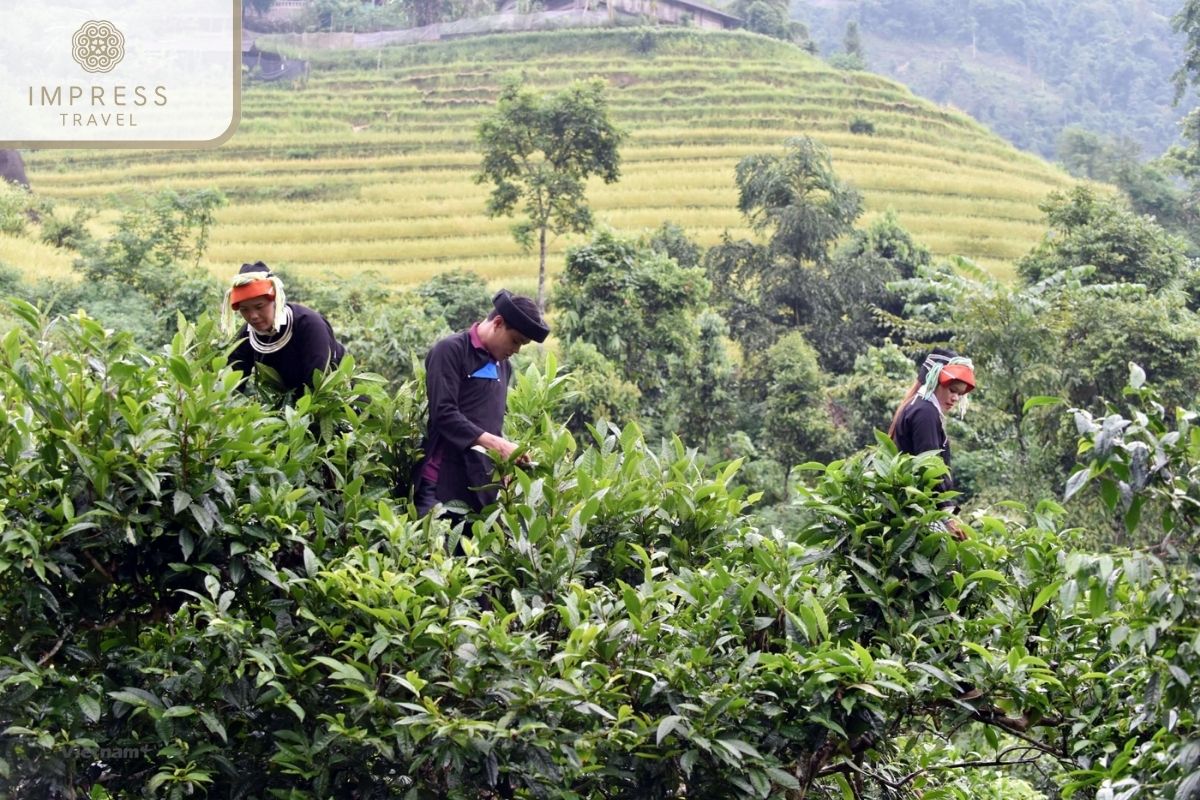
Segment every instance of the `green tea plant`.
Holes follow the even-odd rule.
[[[968,798],[978,783],[962,777],[975,770],[1041,769],[1069,793],[1119,791],[1128,797],[1183,797],[1195,766],[1185,741],[1195,722],[1184,695],[1194,674],[1194,586],[1147,555],[1073,553],[1054,504],[975,517],[972,538],[958,543],[939,526],[938,458],[901,456],[887,440],[844,461],[810,466],[786,525],[758,525],[736,461],[714,468],[675,439],[650,447],[635,425],[592,427],[577,438],[554,418],[572,383],[551,357],[523,368],[510,395],[509,434],[526,444],[532,466],[499,463],[501,500],[461,523],[417,515],[397,487],[415,463],[423,400],[418,381],[391,390],[347,359],[292,405],[277,407],[240,392],[209,320],[179,324],[171,345],[152,353],[83,316],[50,319],[18,301],[15,326],[0,341],[0,448],[6,467],[0,485],[0,791],[10,798],[152,796],[490,798]],[[955,743],[968,730],[986,744],[968,752]]]
[[[1109,403],[1104,413],[1094,414],[1081,408],[1072,410],[1080,436],[1081,466],[1067,482],[1066,493],[1070,498],[1095,485],[1105,506],[1133,541],[1149,545],[1157,556],[1152,565],[1170,578],[1164,583],[1149,582],[1144,570],[1102,559],[1089,598],[1095,610],[1111,619],[1113,649],[1124,646],[1133,650],[1137,662],[1125,666],[1124,681],[1136,712],[1131,719],[1112,725],[1111,758],[1077,774],[1077,784],[1102,785],[1114,796],[1191,798],[1200,788],[1200,712],[1194,682],[1200,663],[1200,571],[1195,552],[1200,517],[1196,489],[1200,436],[1195,427],[1196,407],[1167,407],[1141,367],[1131,362],[1124,403]],[[1113,602],[1124,589],[1143,592],[1143,603]]]
[[[227,606],[235,592],[247,606],[263,609],[270,587],[258,573],[344,535],[339,523],[387,492],[396,474],[409,470],[420,432],[396,417],[411,390],[389,399],[369,377],[351,378],[352,363],[329,375],[293,407],[278,413],[236,393],[238,375],[222,368],[225,356],[209,320],[193,327],[182,321],[168,349],[153,355],[136,347],[128,334],[115,333],[82,316],[50,320],[19,300],[13,307],[23,323],[4,337],[0,372],[5,400],[3,526],[0,536],[0,580],[4,597],[4,720],[21,722],[5,732],[3,774],[19,794],[62,791],[86,779],[90,753],[139,753],[138,773],[156,763],[170,764],[174,780],[192,788],[206,784],[181,743],[201,730],[203,738],[225,734],[215,707],[198,702],[185,714],[167,711],[156,694],[186,693],[213,701],[226,687],[217,656],[185,666],[170,643],[191,642],[200,633],[178,629],[189,597],[221,583]],[[145,750],[145,732],[117,733],[138,720],[157,727],[152,750]],[[167,781],[152,769],[138,783]]]

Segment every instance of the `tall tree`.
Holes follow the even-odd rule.
[[[843,49],[847,55],[857,57],[863,60],[864,54],[861,38],[857,21],[851,20],[847,22],[843,42]]]
[[[444,21],[450,16],[451,8],[451,3],[440,0],[399,0],[401,5],[411,25],[417,27],[429,25]]]
[[[870,347],[882,344],[889,336],[889,330],[878,318],[880,310],[899,315],[903,310],[901,298],[888,288],[891,282],[913,277],[919,268],[928,266],[932,259],[930,252],[916,241],[900,224],[894,212],[889,210],[865,229],[855,230],[846,243],[833,255],[828,266],[818,271],[812,284],[812,320],[806,328],[806,337],[819,354],[822,366],[839,374],[850,373],[858,356]]]
[[[827,396],[828,378],[819,365],[816,352],[800,331],[792,331],[774,344],[756,366],[767,373],[760,378],[769,386],[763,408],[763,445],[789,472],[795,465],[811,460],[832,460],[837,442]]]
[[[726,346],[728,327],[724,319],[717,313],[710,310],[700,313],[696,318],[697,337],[694,363],[687,368],[684,377],[685,390],[681,402],[682,430],[688,431],[691,441],[706,448],[713,444],[721,434],[731,430],[736,416],[737,401],[735,368]]]
[[[802,136],[787,140],[785,155],[762,154],[746,157],[737,165],[735,178],[739,194],[738,206],[755,230],[770,232],[769,246],[772,253],[806,265],[824,262],[834,241],[849,232],[862,211],[862,199],[857,190],[837,178],[828,151],[812,138]]]
[[[1139,214],[1152,216],[1159,224],[1175,233],[1192,236],[1193,241],[1200,242],[1192,232],[1193,226],[1186,209],[1184,192],[1175,186],[1167,170],[1179,164],[1168,158],[1159,163],[1142,161],[1141,146],[1130,138],[1105,136],[1077,127],[1069,127],[1060,134],[1057,150],[1058,159],[1072,175],[1116,184],[1125,194],[1133,211]]]
[[[1186,35],[1184,64],[1174,74],[1176,105],[1182,100],[1189,85],[1200,85],[1200,0],[1185,0],[1183,7],[1172,21],[1175,31]],[[1190,202],[1193,212],[1200,208],[1200,107],[1192,110],[1182,122],[1182,134],[1188,145],[1185,150],[1175,150],[1173,154],[1178,170],[1191,184]]]
[[[506,79],[494,111],[480,124],[478,135],[483,151],[483,162],[476,182],[494,184],[487,206],[489,216],[510,216],[521,202],[526,218],[512,228],[514,236],[521,245],[529,249],[536,233],[539,251],[538,307],[544,310],[547,238],[550,233],[583,232],[592,227],[592,215],[585,198],[585,179],[597,174],[608,184],[619,179],[619,146],[625,135],[609,118],[604,81],[597,79],[578,81],[553,96],[541,96],[515,79]]]
[[[736,0],[730,7],[730,12],[741,18],[746,29],[768,36],[790,42],[810,52],[816,53],[816,47],[810,36],[807,26],[798,21],[791,19],[787,0]]]
[[[706,264],[718,296],[727,309],[732,332],[745,349],[757,351],[771,344],[782,329],[796,328],[812,322],[814,283],[828,264],[832,245],[849,232],[862,211],[862,195],[836,177],[829,154],[820,144],[807,137],[789,139],[784,155],[759,154],[746,157],[737,165],[735,177],[739,195],[739,208],[754,229],[769,235],[766,245],[727,238],[708,252]]]
[[[1172,26],[1176,32],[1183,33],[1186,39],[1184,62],[1174,75],[1176,91],[1176,103],[1182,98],[1188,85],[1200,82],[1200,0],[1185,0],[1181,10],[1172,20]]]
[[[484,318],[492,308],[492,295],[483,279],[475,273],[463,270],[455,270],[436,274],[417,289],[416,293],[440,311],[452,331],[460,331],[467,328],[474,322]]]

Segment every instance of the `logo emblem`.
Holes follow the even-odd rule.
[[[113,24],[107,21],[91,20],[83,24],[74,34],[72,52],[74,60],[86,71],[92,73],[108,73],[124,58],[124,36]]]

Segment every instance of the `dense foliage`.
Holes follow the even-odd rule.
[[[1148,163],[1142,161],[1141,148],[1131,140],[1119,137],[1105,136],[1071,126],[1060,135],[1057,148],[1057,158],[1071,174],[1079,177],[1114,184],[1123,192],[1134,212],[1154,218],[1159,224],[1175,233],[1190,238],[1194,247],[1197,241],[1195,227],[1196,207],[1178,184],[1177,176],[1186,177],[1185,157],[1177,147],[1162,158]]]
[[[52,201],[20,188],[0,184],[0,230],[23,233],[75,255],[73,267],[80,280],[37,280],[24,293],[48,309],[68,311],[85,306],[94,317],[133,333],[144,344],[166,341],[174,330],[176,310],[192,318],[213,305],[218,297],[216,282],[198,263],[206,248],[216,209],[225,201],[219,192],[205,189],[181,194],[168,189],[118,207],[115,228],[109,235],[95,236],[87,224],[97,210],[85,205],[64,219]]]
[[[766,154],[748,156],[739,162],[735,175],[739,209],[754,230],[767,236],[765,244],[728,237],[709,251],[706,265],[720,302],[731,321],[736,339],[749,349],[766,347],[788,329],[806,326],[813,331],[819,327],[813,310],[821,301],[823,279],[827,277],[831,251],[836,241],[851,231],[862,210],[862,194],[836,176],[828,150],[808,136],[789,139],[784,155]]]
[[[1131,682],[1130,696],[1137,698],[1136,715],[1117,729],[1126,739],[1119,752],[1129,755],[1130,774],[1112,778],[1115,796],[1192,798],[1200,789],[1200,698],[1196,690],[1196,671],[1200,666],[1200,593],[1200,565],[1197,561],[1197,479],[1200,475],[1200,439],[1195,428],[1198,410],[1194,403],[1168,411],[1155,391],[1145,385],[1145,373],[1137,364],[1131,364],[1130,386],[1125,390],[1125,403],[1111,403],[1102,415],[1078,409],[1073,412],[1087,463],[1073,475],[1067,486],[1068,497],[1083,491],[1093,483],[1108,508],[1135,539],[1161,536],[1153,550],[1174,567],[1175,592],[1157,587],[1151,598],[1149,625],[1143,631],[1148,647],[1144,655],[1145,673]],[[1138,629],[1122,614],[1111,636],[1115,642]]]
[[[723,410],[713,394],[730,381],[730,374],[711,374],[720,368],[721,353],[701,354],[704,341],[721,343],[723,330],[701,329],[700,314],[706,309],[710,286],[700,267],[681,267],[675,259],[646,245],[602,230],[588,245],[572,249],[553,298],[558,314],[555,320],[555,334],[568,343],[587,342],[618,369],[624,379],[635,386],[639,397],[637,416],[663,434],[683,428],[681,417],[701,418],[712,413],[711,425],[719,421]]]
[[[1191,668],[1187,620],[1197,595],[1160,561],[1143,555],[1071,556],[1053,506],[976,519],[976,537],[956,543],[936,523],[937,457],[902,457],[886,444],[822,469],[796,502],[797,521],[786,529],[759,527],[745,514],[751,498],[731,483],[738,464],[709,470],[677,442],[650,449],[635,428],[596,430],[579,442],[550,420],[565,386],[552,362],[526,370],[509,404],[514,433],[532,444],[540,466],[514,475],[499,504],[464,529],[412,516],[408,502],[391,494],[396,474],[410,465],[421,413],[419,383],[388,391],[347,361],[293,407],[277,409],[238,394],[209,324],[181,325],[169,348],[151,353],[84,317],[48,319],[17,302],[18,325],[0,343],[0,390],[6,398],[0,445],[11,467],[3,487],[0,771],[10,797],[202,793],[236,796],[581,797],[974,796],[966,770],[995,763],[1033,764],[1069,786],[1144,785],[1169,798],[1176,779],[1195,780],[1187,753],[1161,744],[1178,768],[1161,775],[1139,744],[1157,724],[1184,738],[1195,720],[1178,703]],[[1131,719],[1127,697],[1143,698]]]
[[[786,0],[734,0],[727,6],[730,12],[741,19],[745,29],[781,40],[792,42],[811,52],[815,52],[815,46],[810,39],[808,29],[803,23],[789,18],[789,8]]]
[[[1075,266],[1088,265],[1094,268],[1090,281],[1101,282],[1141,283],[1151,292],[1158,292],[1175,283],[1189,266],[1183,241],[1164,234],[1152,219],[1135,215],[1113,200],[1095,196],[1093,191],[1081,186],[1064,195],[1053,194],[1043,206],[1050,230],[1042,244],[1017,264],[1018,272],[1028,281],[1035,282]]]
[[[1016,496],[1028,501],[1060,492],[1075,461],[1075,432],[1058,414],[1028,403],[1031,398],[1046,395],[1062,396],[1078,407],[1101,411],[1105,400],[1119,399],[1128,377],[1130,359],[1141,364],[1168,404],[1188,404],[1200,389],[1200,322],[1192,297],[1195,265],[1182,255],[1180,242],[1147,219],[1129,213],[1114,200],[1098,198],[1085,188],[1049,198],[1045,207],[1054,230],[1017,265],[1023,279],[1011,284],[987,278],[966,263],[920,268],[915,278],[894,284],[903,299],[901,313],[887,318],[903,340],[951,341],[985,370],[989,380],[980,388],[969,426],[958,429],[957,440],[969,442],[967,460],[955,466],[970,491],[993,500]],[[1093,512],[1073,506],[1073,521],[1095,527],[1101,520]]]

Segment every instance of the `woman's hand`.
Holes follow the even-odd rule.
[[[949,531],[955,540],[960,541],[965,541],[968,537],[967,532],[958,519],[951,517],[946,520],[946,526]]]

